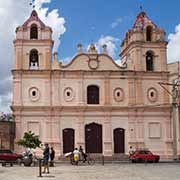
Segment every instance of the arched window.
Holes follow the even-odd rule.
[[[149,71],[153,71],[154,69],[153,55],[153,52],[149,51],[146,53],[146,70]]]
[[[30,39],[38,39],[38,29],[36,24],[32,24],[34,25],[31,25],[30,32]]]
[[[39,65],[38,51],[35,49],[34,49],[30,51],[29,63],[30,69],[38,69]]]
[[[146,31],[146,40],[148,41],[152,41],[152,27],[151,26],[147,26]]]
[[[87,89],[87,104],[99,104],[99,87],[94,85],[90,85],[92,86],[88,86]]]

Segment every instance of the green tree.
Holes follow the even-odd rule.
[[[34,149],[38,147],[40,147],[41,143],[41,141],[40,141],[38,136],[37,136],[33,133],[30,131],[29,132],[25,132],[23,138],[18,140],[16,143],[19,145],[23,146],[24,147]]]

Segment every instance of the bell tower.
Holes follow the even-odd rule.
[[[52,29],[44,24],[39,18],[37,12],[33,10],[30,17],[29,17],[23,25],[16,28],[16,37],[14,41],[14,50],[15,54],[14,61],[14,70],[50,70],[51,68],[51,57],[53,44],[52,35]]]
[[[127,32],[123,41],[122,42],[121,47],[121,51],[120,55],[122,62],[126,61],[128,66],[128,70],[143,71],[158,72],[167,71],[166,58],[166,49],[167,43],[165,37],[165,31],[153,23],[147,16],[145,12],[140,12],[142,13],[139,13],[132,28]]]

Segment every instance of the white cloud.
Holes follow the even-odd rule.
[[[23,24],[25,20],[29,17],[32,10],[32,7],[29,6],[30,0],[20,0],[16,1],[10,0],[3,1],[5,0],[0,0],[0,20],[1,18],[0,25],[0,50],[1,54],[0,59],[0,78],[1,76],[0,83],[0,111],[10,111],[9,108],[9,104],[11,104],[11,87],[10,85],[6,83],[6,79],[11,76],[11,71],[13,64],[13,41],[16,27]],[[51,3],[51,0],[35,0],[35,3],[37,11],[39,16],[45,24],[52,27],[53,31],[53,39],[55,42],[54,46],[54,50],[58,50],[57,49],[60,43],[59,37],[65,32],[65,28],[64,26],[65,22],[64,18],[60,17],[57,9],[50,10],[48,7],[44,8],[44,4]]]
[[[112,28],[116,28],[123,20],[123,19],[124,18],[120,17],[116,19],[111,25]]]
[[[99,40],[95,43],[98,50],[101,49],[104,44],[108,45],[107,46],[107,49],[108,53],[111,57],[115,58],[116,52],[115,52],[117,49],[116,44],[119,43],[120,40],[117,38],[110,36],[104,36],[102,35]]]
[[[179,61],[180,59],[180,24],[176,26],[175,29],[175,33],[173,33],[169,34],[168,38],[169,42],[168,45],[167,56],[168,62],[170,62]]]
[[[38,15],[43,22],[47,25],[50,26],[53,30],[53,35],[52,37],[55,42],[54,45],[54,51],[58,51],[57,50],[60,44],[60,39],[59,39],[61,35],[63,35],[66,30],[64,25],[65,23],[65,22],[64,18],[60,17],[59,14],[58,9],[53,9],[52,11],[48,12],[49,9],[47,8],[42,8],[42,5],[51,2],[51,0],[36,0],[35,3],[36,8]]]

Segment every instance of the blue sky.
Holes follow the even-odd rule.
[[[58,51],[59,59],[65,63],[67,63],[76,53],[76,45],[79,43],[83,43],[85,51],[90,43],[94,42],[99,50],[103,43],[107,43],[109,53],[114,59],[118,63],[120,48],[121,41],[124,37],[126,31],[132,27],[137,15],[140,11],[140,6],[142,6],[148,17],[157,25],[165,30],[167,34],[168,45],[167,48],[167,61],[172,62],[180,60],[180,13],[179,9],[180,5],[180,0],[167,1],[163,0],[92,0],[33,0],[36,5],[36,9],[41,20],[47,25],[53,28],[54,51]],[[16,27],[23,24],[31,14],[32,9],[29,5],[31,0],[0,0],[0,50],[1,54],[0,59],[0,111],[10,112],[9,106],[12,104],[12,80],[11,71],[13,67],[14,59],[13,41],[15,36],[15,31]]]
[[[179,14],[180,1],[174,0],[171,5],[169,1],[158,0],[110,0],[112,1],[99,0],[53,0],[51,4],[49,5],[50,9],[58,8],[61,16],[65,18],[66,24],[65,22],[66,31],[61,38],[61,45],[58,50],[60,59],[73,56],[76,50],[76,44],[80,42],[84,45],[86,45],[92,42],[96,42],[102,35],[106,36],[109,35],[118,38],[122,40],[126,31],[131,28],[134,22],[136,17],[140,10],[140,5],[142,5],[143,9],[152,20],[159,26],[165,29],[168,34],[174,31],[175,26],[180,22],[180,12]],[[114,28],[111,27],[112,23],[119,18],[123,19],[119,24],[119,25]],[[116,57],[118,56],[119,48],[116,51]],[[118,45],[121,42],[116,42],[118,47]]]

